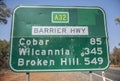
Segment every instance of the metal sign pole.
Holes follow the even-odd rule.
[[[90,81],[92,81],[92,71],[89,71],[90,75]]]
[[[26,74],[26,81],[30,81],[30,73],[28,71]]]
[[[106,72],[102,71],[102,77],[103,81],[107,81],[105,79],[105,73]]]

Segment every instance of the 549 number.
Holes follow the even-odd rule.
[[[96,64],[100,65],[103,64],[103,58],[101,57],[97,57],[99,58],[95,57],[92,59],[91,59],[88,57],[86,57],[85,59],[84,57],[85,65],[90,65],[91,64],[98,65]]]

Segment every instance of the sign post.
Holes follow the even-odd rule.
[[[92,71],[89,71],[90,79],[90,81],[94,81],[92,79]]]
[[[26,75],[26,81],[30,81],[30,73],[27,72]]]
[[[107,69],[109,66],[109,55],[108,40],[106,24],[106,20],[104,11],[101,8],[97,7],[68,7],[36,6],[19,6],[14,10],[13,17],[11,35],[11,42],[10,57],[9,61],[10,67],[13,71],[17,72],[21,72],[52,71],[93,71],[97,70],[101,71]]]

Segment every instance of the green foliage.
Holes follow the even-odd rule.
[[[8,44],[10,43],[5,40],[0,40],[0,69],[1,67],[6,68],[7,66],[8,54],[9,50],[9,46],[11,46]]]
[[[10,17],[11,13],[10,7],[9,9],[7,6],[3,1],[4,0],[0,0],[0,23],[8,24],[7,23],[7,18]]]
[[[111,64],[118,65],[120,65],[120,48],[115,47],[112,54],[110,56]]]

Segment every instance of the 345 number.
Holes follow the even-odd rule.
[[[101,55],[103,52],[101,47],[97,47],[99,48],[95,48],[89,49],[91,48],[85,48],[85,55],[94,54],[95,55],[96,54]]]

